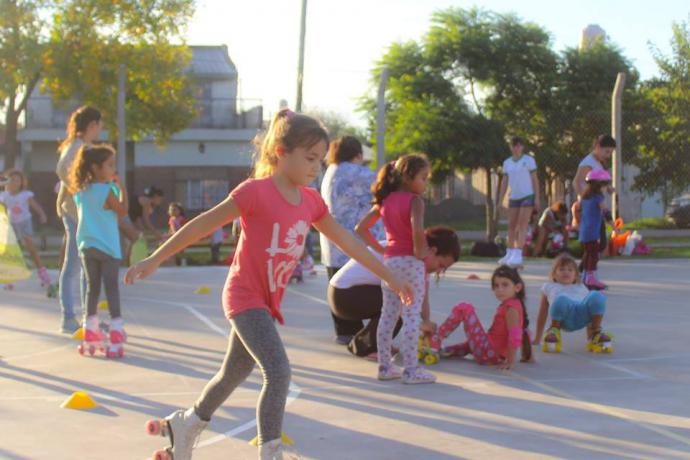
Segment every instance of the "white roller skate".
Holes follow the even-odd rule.
[[[164,450],[154,451],[152,458],[154,460],[192,460],[192,452],[201,434],[208,424],[208,422],[201,420],[196,414],[194,408],[190,408],[186,410],[179,410],[174,412],[164,419],[160,420],[149,420],[146,424],[146,430],[149,435],[158,435],[168,437],[171,445]]]
[[[281,439],[275,439],[259,446],[259,460],[299,460],[302,458],[293,450],[288,448],[283,444]]]
[[[613,336],[609,333],[601,331],[594,333],[592,339],[588,341],[587,348],[588,352],[599,353],[611,353],[614,351],[613,346]]]

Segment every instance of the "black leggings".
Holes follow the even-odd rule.
[[[362,329],[364,325],[361,319],[353,320],[349,320],[341,318],[332,313],[332,319],[336,336],[353,336]],[[326,267],[328,279],[329,281],[338,271],[342,267]]]
[[[100,295],[102,285],[104,286],[110,315],[112,319],[121,317],[119,286],[119,271],[120,259],[116,259],[109,255],[95,248],[86,248],[81,252],[82,265],[86,280],[86,290],[84,295],[86,300],[86,317],[97,315],[98,313],[97,307]]]
[[[329,285],[327,295],[333,317],[341,320],[354,322],[369,319],[368,323],[357,331],[348,345],[348,350],[358,356],[364,356],[377,351],[376,333],[383,303],[381,285],[360,285],[345,289],[340,289]],[[402,325],[400,318],[394,330],[394,336],[398,333]]]

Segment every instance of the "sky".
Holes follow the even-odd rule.
[[[370,91],[370,70],[392,42],[419,39],[429,29],[431,15],[437,10],[455,6],[466,8],[475,6],[501,13],[513,12],[524,20],[539,24],[551,34],[555,51],[578,45],[580,31],[589,24],[598,24],[633,63],[644,79],[657,75],[657,69],[649,48],[650,41],[663,52],[669,53],[673,22],[690,20],[690,3],[678,0],[661,0],[651,3],[647,0],[583,0],[579,1],[511,0],[456,1],[444,0],[308,0],[304,84],[304,107],[337,112],[356,125],[363,125],[362,115],[356,112],[357,98]],[[227,45],[230,57],[238,68],[240,83],[239,93],[241,98],[262,100],[266,117],[274,112],[283,98],[293,108],[295,100],[301,0],[198,0],[197,11],[187,31],[187,43],[191,45]]]

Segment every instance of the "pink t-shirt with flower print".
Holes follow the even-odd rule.
[[[290,204],[279,191],[272,179],[268,178],[250,179],[242,183],[229,194],[241,212],[240,222],[242,231],[223,291],[223,305],[225,313],[228,318],[247,310],[259,308],[268,310],[280,323],[284,323],[280,308],[282,298],[291,276],[303,253],[306,236],[313,222],[317,222],[328,214],[327,205],[315,189],[301,187],[301,201],[299,205]]]

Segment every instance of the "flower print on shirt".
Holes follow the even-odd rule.
[[[270,247],[265,250],[270,255],[267,264],[270,292],[275,292],[279,288],[285,288],[289,283],[290,277],[303,253],[307,234],[309,230],[309,226],[306,221],[300,220],[295,223],[287,232],[283,242],[287,245],[281,248],[279,245],[280,223],[274,223]],[[288,258],[276,263],[277,254],[285,254]]]
[[[284,242],[287,246],[287,252],[290,257],[299,259],[303,254],[306,237],[309,231],[309,226],[305,221],[301,220],[288,230]]]

